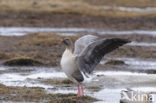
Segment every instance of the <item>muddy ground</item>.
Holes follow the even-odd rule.
[[[28,27],[85,27],[100,28],[116,30],[116,29],[120,30],[137,29],[151,29],[151,30],[156,28],[155,23],[156,25],[156,16],[146,16],[128,17],[120,17],[102,16],[90,16],[78,14],[69,14],[55,13],[57,14],[51,13],[38,13],[32,12],[34,13],[22,11],[20,12],[11,13],[13,12],[5,13],[0,13],[0,20],[1,18],[0,25],[3,26],[15,26],[19,27],[23,26]]]
[[[47,103],[82,103],[86,102],[84,103],[89,103],[94,101],[98,101],[96,99],[88,96],[80,97],[78,97],[74,94],[49,94],[45,92],[44,88],[36,87],[22,87],[10,86],[6,86],[2,84],[0,84],[0,101],[2,102],[6,101],[4,102],[13,102],[11,103],[16,102],[14,103],[23,101],[25,103],[40,103],[38,102]]]
[[[1,65],[14,66],[29,66],[54,67],[58,67],[60,72],[60,62],[61,56],[65,48],[62,44],[61,41],[62,38],[70,38],[74,41],[82,35],[76,36],[62,36],[57,34],[51,33],[31,33],[33,34],[29,34],[22,36],[0,36],[0,60]],[[36,102],[53,103],[84,103],[82,102],[88,103],[92,102],[97,101],[96,99],[88,96],[82,97],[77,97],[76,94],[68,94],[70,93],[63,94],[51,93],[47,93],[45,88],[38,87],[16,86],[6,86],[1,84],[0,87],[0,100],[2,101],[9,102],[9,101],[17,103],[18,102],[24,102],[22,101],[29,103],[33,102],[38,103]],[[122,57],[133,58],[139,58],[142,60],[147,59],[151,60],[155,60],[156,58],[156,49],[150,46],[149,47],[139,46],[125,45],[105,56],[104,61],[108,59],[109,58],[118,58]],[[68,80],[67,79],[63,80],[58,79],[47,79],[37,78],[37,82],[43,83],[45,85],[58,85],[51,89],[58,91],[57,90],[64,88],[71,87],[73,87],[71,89],[76,86],[74,85]],[[103,38],[101,37],[109,38],[116,37],[128,39],[132,41],[143,42],[148,42],[148,43],[156,41],[156,37],[154,37],[149,35],[145,35],[139,36],[138,34],[134,34],[132,35],[125,35],[123,38],[123,35],[104,35],[99,37]],[[123,62],[125,61],[116,61],[116,63],[113,59],[112,61],[105,64],[99,64],[97,70],[104,70],[108,71],[111,70],[120,71],[124,70],[125,71],[128,66]],[[14,69],[5,70],[1,70],[0,74],[11,73],[21,73],[22,75],[26,75],[25,72],[28,73],[32,71],[30,70],[25,70],[19,71],[21,70],[15,67]],[[94,82],[96,83],[91,82],[93,86],[89,86],[91,87],[86,86],[87,91],[92,91],[96,92],[101,90],[101,85],[99,85],[99,82]],[[127,68],[128,71],[135,72],[140,72],[144,73],[155,74],[155,70],[151,69],[147,70],[128,70]],[[105,82],[103,83],[106,83],[106,79],[108,78],[103,75],[98,75],[96,76]],[[115,79],[109,79],[108,84],[104,84],[105,86],[110,85],[111,85],[109,81],[113,81]],[[34,81],[28,78],[27,80],[30,81]],[[138,82],[137,81],[136,85],[140,85],[142,84],[137,84]],[[155,85],[152,81],[152,86]],[[76,90],[74,89],[74,93],[76,93]],[[126,86],[129,85],[125,83]]]
[[[22,61],[27,62],[27,58],[31,63],[31,59],[35,61],[33,62],[37,64],[36,65],[45,66],[59,66],[60,64],[60,62],[61,56],[66,46],[62,45],[61,40],[63,38],[72,38],[73,42],[78,38],[81,36],[61,36],[56,34],[50,33],[32,33],[34,34],[30,34],[23,36],[18,36],[20,37],[14,36],[10,36],[8,37],[4,36],[0,36],[0,58],[1,64],[16,66],[17,65],[22,65]],[[156,51],[153,47],[133,46],[129,45],[125,45],[105,56],[110,57],[132,57],[144,59],[154,59],[155,61],[156,55]],[[102,39],[102,37],[109,38],[116,37],[128,39],[132,41],[133,43],[134,41],[141,42],[154,42],[156,39],[156,37],[145,35],[139,36],[136,34],[132,35],[131,36],[127,35],[123,37],[122,35],[109,35],[101,36]],[[21,62],[18,63],[18,59],[21,59]],[[14,63],[7,61],[15,61]],[[30,65],[35,65],[30,63]],[[25,65],[27,65],[26,62]],[[17,59],[17,63],[16,61]]]
[[[4,60],[17,59],[21,59],[21,58],[25,59],[25,58],[37,60],[37,61],[41,63],[37,63],[38,64],[42,63],[40,64],[43,66],[47,65],[52,66],[58,66],[60,61],[61,55],[63,52],[65,48],[62,44],[61,41],[61,39],[65,38],[67,36],[61,36],[51,33],[46,34],[44,33],[34,33],[36,34],[32,34],[24,36],[16,37],[17,36],[12,37],[8,37],[2,36],[0,38],[1,57],[1,62],[6,61]],[[79,38],[77,37],[73,37],[73,41],[75,38]],[[20,62],[19,64],[21,64]],[[16,66],[16,63],[15,64]]]

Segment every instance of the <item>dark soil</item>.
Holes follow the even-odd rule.
[[[2,63],[7,66],[39,66],[44,65],[44,64],[38,61],[28,58],[20,57],[22,58],[15,58],[5,61],[7,62]]]

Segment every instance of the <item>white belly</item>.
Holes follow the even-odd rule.
[[[74,59],[72,58],[64,59],[64,57],[61,61],[61,65],[62,69],[66,74],[67,76],[72,75],[72,74],[74,70]]]
[[[72,53],[69,52],[71,51],[65,50],[65,52],[63,54],[61,61],[61,67],[62,69],[65,73],[71,80],[72,77],[71,76],[74,71],[75,67],[76,69],[75,64],[75,58],[72,54]]]

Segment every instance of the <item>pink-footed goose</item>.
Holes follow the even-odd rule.
[[[128,41],[130,40],[117,38],[107,39],[100,39],[99,37],[91,35],[86,35],[76,40],[75,44],[75,48],[74,50],[74,45],[72,41],[69,39],[64,39],[61,41],[65,44],[66,48],[62,56],[61,63],[61,67],[69,79],[78,85],[78,96],[82,96],[84,95],[83,88],[84,90],[83,84],[84,78],[88,77],[88,74],[90,74],[101,60],[105,54],[106,54],[127,43],[131,41]]]

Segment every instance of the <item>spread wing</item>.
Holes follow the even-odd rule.
[[[97,65],[97,63],[98,65],[104,55],[114,50],[120,46],[121,46],[129,42],[130,42],[130,41],[126,39],[113,38],[111,39],[104,39],[98,40],[92,43],[85,48],[85,50],[83,50],[83,52],[78,56],[77,60],[78,66],[81,71],[86,74],[87,73],[91,73]]]
[[[99,39],[98,38],[97,36],[90,35],[86,35],[82,37],[77,40],[76,39],[75,46],[74,54],[79,55],[84,49],[85,48],[91,43]]]

